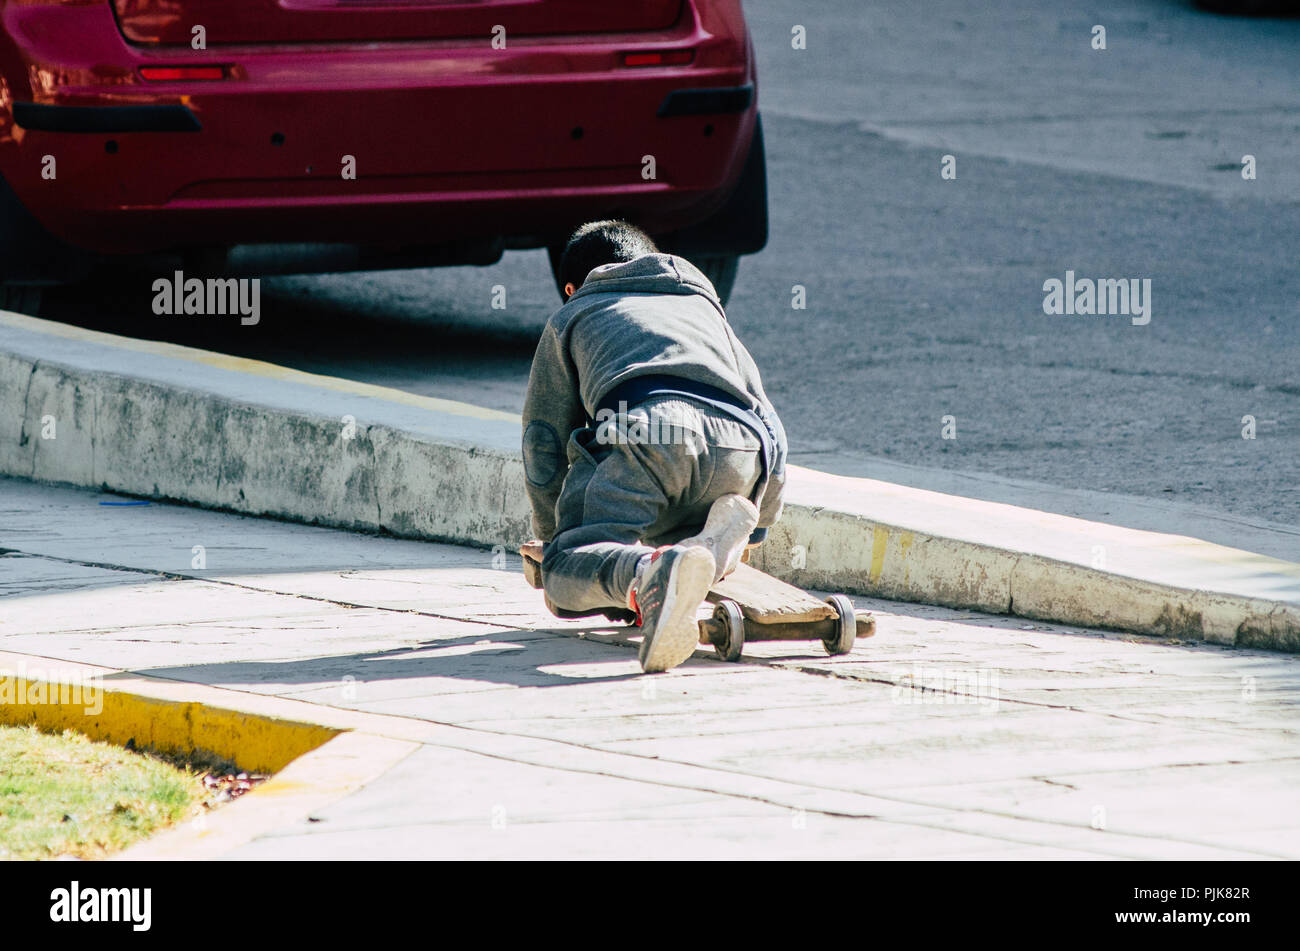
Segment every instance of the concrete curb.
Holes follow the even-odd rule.
[[[1045,513],[1030,513],[1039,519],[1024,519],[1015,507],[961,500],[972,507],[988,506],[1006,510],[1006,525],[1032,530],[1025,522],[1039,521],[1068,538],[1069,553],[1055,557],[1008,542],[921,531],[899,523],[908,517],[905,507],[891,523],[870,516],[809,504],[790,506],[754,564],[800,586],[1021,616],[1041,620],[1187,640],[1294,652],[1300,650],[1300,606],[1295,600],[1298,566],[1193,539],[1117,528]],[[844,500],[865,489],[866,481],[803,471],[804,484],[795,497],[809,497],[811,485]],[[1067,557],[1087,558],[1090,552],[1110,559],[1116,570],[1103,570]],[[1283,597],[1244,593],[1272,589],[1285,592]],[[1147,577],[1119,573],[1121,567],[1149,573]],[[907,489],[906,496],[934,495]]]
[[[366,715],[336,715],[328,708],[199,685],[162,681],[107,668],[21,654],[0,653],[0,682],[8,696],[0,705],[0,725],[35,726],[44,731],[74,730],[96,740],[167,754],[215,756],[246,770],[275,774],[265,783],[231,805],[171,827],[111,857],[118,860],[206,859],[218,857],[262,834],[291,823],[359,789],[419,747],[420,743],[363,731]],[[86,706],[93,689],[97,711]]]
[[[385,531],[399,536],[512,548],[530,535],[516,416],[168,344],[145,343],[0,311],[0,474],[358,530]],[[785,517],[762,550],[758,566],[799,585],[1219,644],[1300,651],[1300,565],[1194,539],[1140,531],[893,485],[793,468]],[[52,419],[56,437],[42,434]]]
[[[103,681],[122,672],[50,658],[0,652],[0,680],[6,695],[0,705],[0,722],[12,726],[35,726],[46,733],[73,729],[95,740],[177,755],[198,755],[236,763],[243,769],[261,773],[276,773],[296,758],[328,742],[341,731],[311,722],[206,704],[184,697],[169,696],[164,692],[141,693],[106,686]]]

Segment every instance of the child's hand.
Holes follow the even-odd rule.
[[[529,584],[534,588],[542,588],[541,570],[540,566],[543,556],[544,542],[534,539],[523,544],[519,550],[523,560],[524,574]]]

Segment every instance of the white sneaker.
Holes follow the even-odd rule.
[[[638,614],[643,636],[639,657],[643,672],[661,672],[681,664],[693,654],[699,643],[699,631],[696,615],[712,584],[715,568],[712,557],[706,548],[675,545],[657,550],[633,584],[630,600]]]
[[[759,512],[756,506],[745,497],[735,494],[723,495],[713,503],[702,531],[697,535],[681,540],[678,545],[689,547],[694,546],[706,548],[713,556],[716,568],[714,583],[718,582],[736,570],[748,541],[757,524]]]

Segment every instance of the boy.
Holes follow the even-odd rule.
[[[766,398],[755,363],[731,330],[711,282],[684,258],[660,253],[647,234],[622,221],[600,221],[581,226],[567,242],[559,270],[566,302],[548,321],[534,356],[524,408],[523,454],[535,535],[545,543],[541,572],[548,606],[559,617],[603,615],[638,621],[644,636],[638,657],[645,672],[665,671],[689,659],[699,641],[695,614],[713,584],[735,569],[747,542],[758,543],[781,513],[787,443],[779,419]]]

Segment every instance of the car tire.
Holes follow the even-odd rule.
[[[43,288],[38,286],[8,285],[0,285],[0,310],[10,311],[32,316],[39,316],[43,297]]]
[[[715,255],[698,255],[690,258],[691,262],[708,278],[713,285],[724,308],[728,302],[737,276],[739,255],[731,254],[717,254]]]
[[[722,304],[726,307],[735,282],[738,270],[739,254],[708,254],[706,255],[694,255],[688,258],[712,283]],[[563,247],[559,245],[551,245],[548,249],[548,256],[556,286],[563,301],[563,287],[560,277],[560,263]]]
[[[549,243],[547,249],[548,259],[557,291],[560,295],[562,302],[564,299],[564,285],[561,277],[560,266],[566,240]]]

